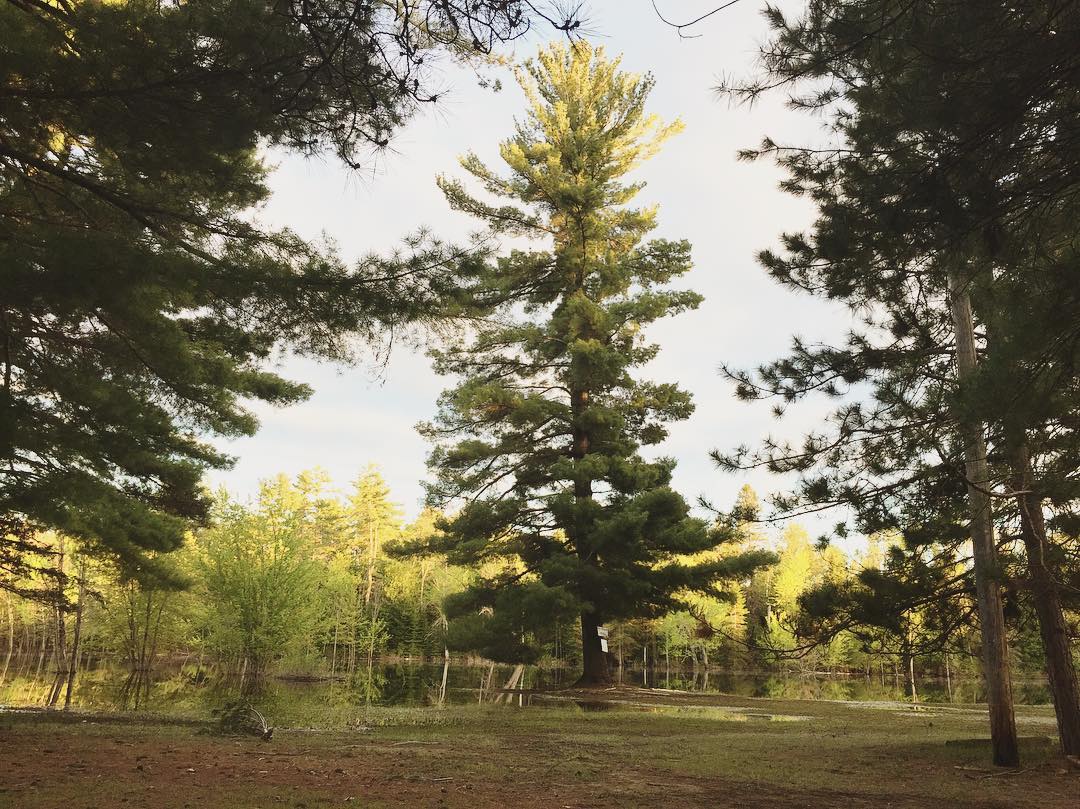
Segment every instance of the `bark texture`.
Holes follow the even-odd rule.
[[[960,423],[965,449],[965,464],[976,589],[981,632],[983,665],[988,697],[993,757],[994,765],[1014,767],[1020,764],[1011,686],[1010,669],[1000,587],[997,580],[998,569],[985,441],[979,424]],[[954,271],[949,280],[951,305],[956,347],[957,376],[960,386],[975,372],[977,365],[972,308],[965,279]]]

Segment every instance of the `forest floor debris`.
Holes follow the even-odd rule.
[[[249,809],[280,806],[304,809],[335,806],[468,808],[700,807],[741,809],[846,807],[908,809],[919,807],[1074,809],[1080,779],[1048,736],[1022,739],[1023,769],[1002,777],[970,777],[990,773],[985,745],[947,742],[974,739],[968,717],[942,713],[915,718],[838,703],[669,695],[643,709],[627,710],[637,695],[629,688],[589,697],[618,700],[618,708],[601,712],[582,710],[571,702],[554,707],[460,706],[428,709],[434,721],[418,724],[414,710],[400,726],[388,722],[361,735],[354,730],[297,733],[282,727],[272,740],[206,735],[174,723],[117,724],[86,717],[75,723],[42,713],[0,714],[0,805],[28,809]],[[801,722],[746,722],[747,709],[813,719]],[[1050,709],[1024,707],[1020,713],[1037,718]]]

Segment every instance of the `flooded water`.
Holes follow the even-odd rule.
[[[467,665],[407,662],[364,666],[351,677],[273,675],[265,679],[255,699],[284,726],[333,727],[363,722],[373,708],[393,706],[413,707],[492,702],[515,673],[513,666]],[[104,661],[81,672],[73,692],[72,707],[105,712],[134,710],[181,717],[205,718],[239,693],[238,683],[209,668],[190,663],[161,664],[145,684],[133,684],[125,667]],[[870,678],[814,674],[704,672],[706,671],[623,670],[620,683],[630,686],[767,698],[860,701],[908,701],[903,685],[890,676]],[[52,683],[51,674],[14,660],[0,689],[0,707],[40,707],[46,702]],[[499,703],[525,706],[551,703],[529,693],[570,686],[577,674],[566,669],[523,668],[516,693],[503,696]],[[926,679],[918,684],[920,702],[972,704],[984,701],[981,684],[969,679],[950,682]],[[1018,703],[1045,704],[1050,700],[1045,683],[1020,682],[1015,684]]]

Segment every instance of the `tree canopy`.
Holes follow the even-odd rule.
[[[384,145],[421,102],[437,100],[433,67],[440,53],[474,59],[527,31],[537,12],[529,2],[254,2],[246,0],[51,2],[4,1],[0,6],[0,486],[0,587],[12,587],[41,527],[57,527],[146,575],[152,566],[144,551],[176,548],[189,521],[205,519],[209,501],[198,485],[203,471],[230,463],[205,437],[251,434],[258,425],[243,403],[254,399],[284,406],[307,396],[308,388],[267,370],[265,361],[280,349],[339,360],[396,325],[429,317],[446,293],[437,272],[447,248],[411,240],[406,259],[344,263],[330,245],[312,244],[288,230],[263,228],[253,214],[268,195],[263,148],[274,147],[309,154],[331,151],[352,168]]]

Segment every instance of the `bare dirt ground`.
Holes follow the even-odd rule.
[[[1019,772],[989,768],[980,712],[925,712],[920,715],[835,704],[726,699],[697,699],[619,692],[588,698],[590,703],[618,700],[616,710],[583,710],[572,703],[560,708],[430,708],[434,722],[336,731],[279,730],[271,741],[215,735],[205,728],[149,722],[61,721],[46,715],[0,715],[0,807],[15,809],[246,809],[250,807],[456,807],[467,808],[702,807],[750,809],[769,807],[895,807],[1039,807],[1043,809],[1076,809],[1080,804],[1080,777],[1049,741],[1045,710],[1021,716],[1025,764]]]

